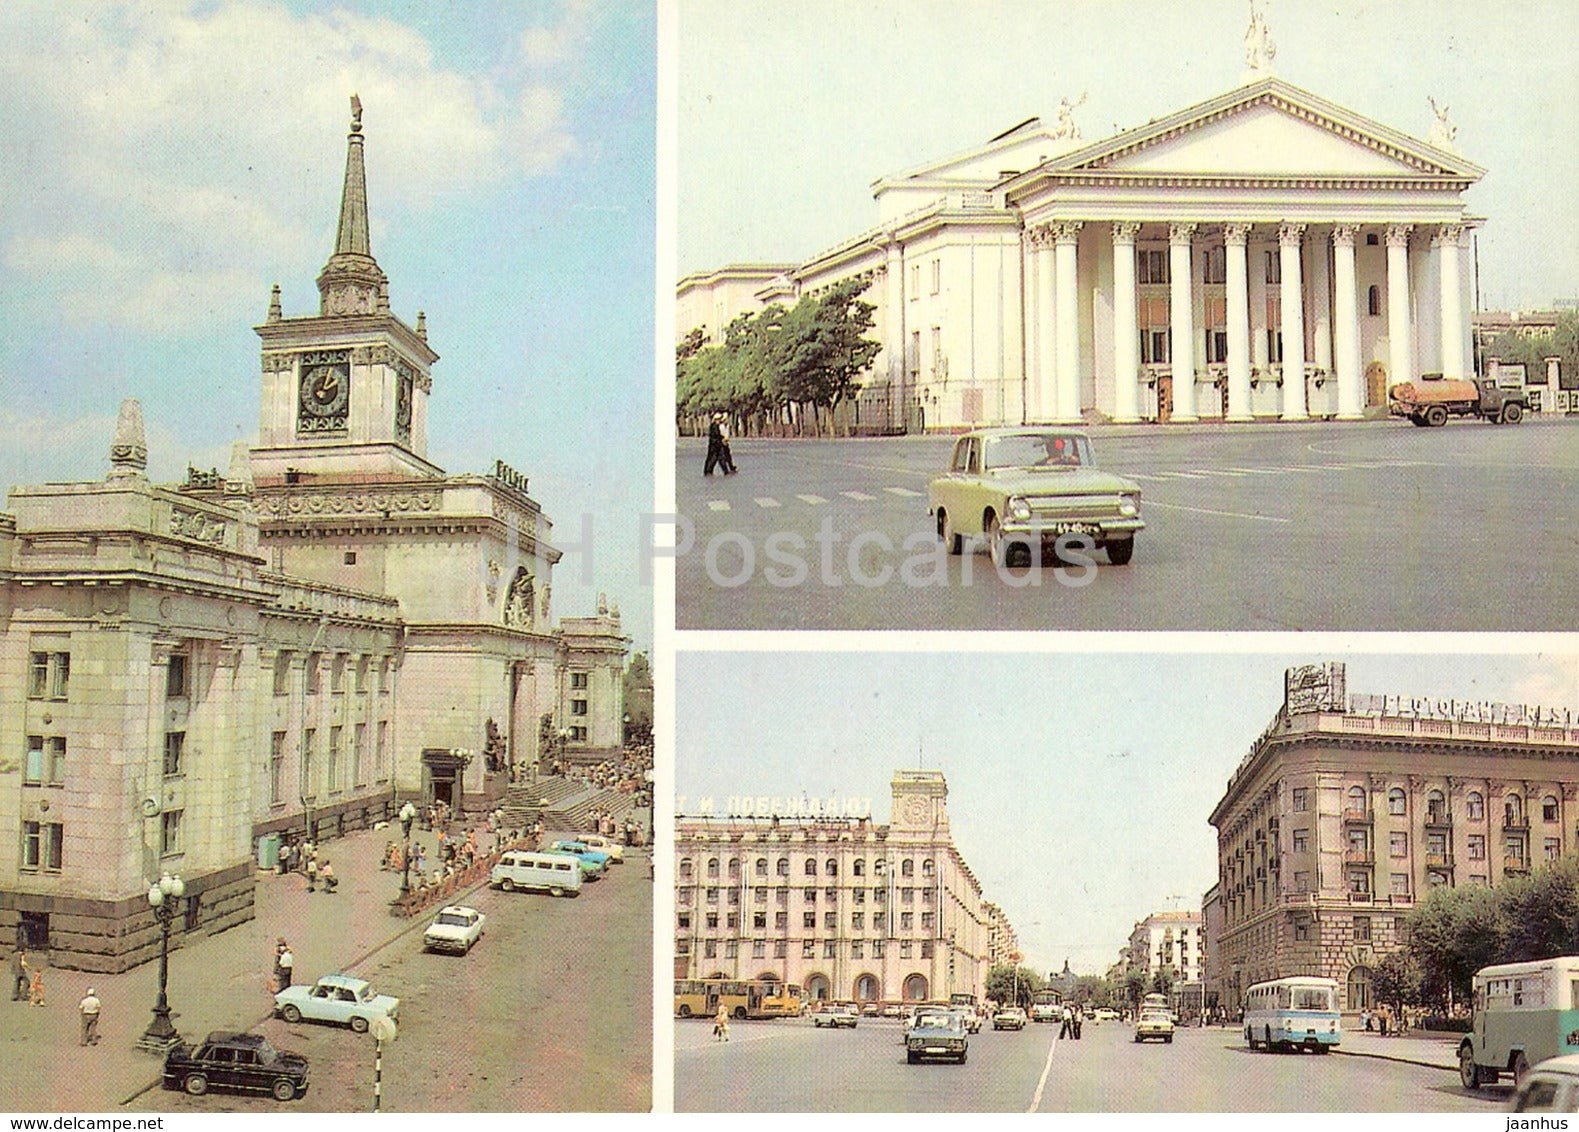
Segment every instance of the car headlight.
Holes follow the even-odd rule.
[[[1139,510],[1140,498],[1138,494],[1122,494],[1119,500],[1119,508],[1120,514],[1126,517],[1133,517],[1137,515]]]
[[[1020,497],[1011,497],[1007,503],[1007,511],[1011,518],[1022,521],[1031,518],[1031,509],[1026,500]]]

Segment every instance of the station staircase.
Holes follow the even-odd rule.
[[[593,830],[593,810],[601,810],[611,815],[616,823],[622,823],[633,808],[633,798],[628,794],[587,784],[579,780],[560,776],[541,776],[537,780],[513,785],[508,788],[500,805],[507,828],[527,829],[540,818],[547,831],[588,832]]]

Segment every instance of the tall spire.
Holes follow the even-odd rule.
[[[320,315],[337,316],[371,314],[385,308],[381,298],[387,294],[387,279],[371,253],[361,119],[363,105],[354,93],[351,97],[352,118],[348,140],[348,151],[335,249],[317,281],[321,298]]]

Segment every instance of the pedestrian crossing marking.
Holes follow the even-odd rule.
[[[754,500],[759,507],[764,508],[777,508],[781,506],[780,502],[776,499],[771,497],[759,497]]]
[[[901,487],[887,487],[882,490],[892,494],[903,497],[921,497],[924,493],[910,489]]]
[[[815,505],[825,504],[829,501],[826,498],[812,494],[797,494],[796,498],[808,504]]]
[[[732,510],[729,501],[719,500],[712,500],[707,502],[707,506],[711,510],[719,512]]]
[[[876,497],[867,493],[856,491],[846,491],[839,493],[843,496],[850,499],[863,502],[874,501]]]

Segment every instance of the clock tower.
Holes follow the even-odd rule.
[[[441,477],[443,471],[427,461],[427,400],[432,388],[431,367],[439,356],[428,346],[425,318],[419,313],[414,329],[390,312],[388,280],[371,253],[360,100],[353,94],[347,157],[335,248],[317,280],[321,308],[316,316],[284,318],[276,284],[264,325],[254,328],[262,340],[262,383],[260,443],[251,456],[254,475],[260,486],[283,482],[422,479]]]
[[[894,829],[925,830],[946,834],[948,830],[948,816],[946,807],[947,787],[943,772],[924,770],[898,770],[891,783],[892,801],[889,826]]]

